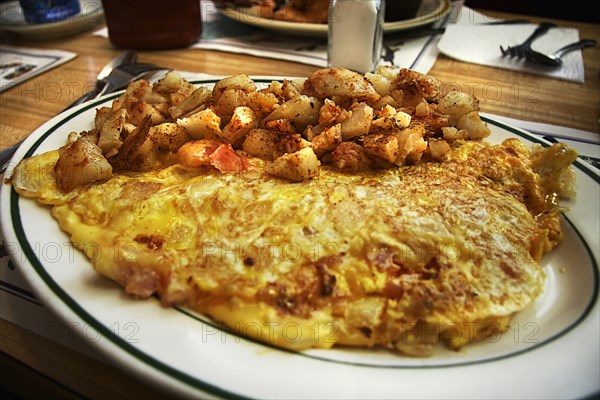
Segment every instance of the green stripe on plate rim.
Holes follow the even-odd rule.
[[[73,312],[83,321],[91,326],[124,351],[148,365],[168,375],[177,380],[196,388],[218,396],[236,399],[248,399],[248,397],[217,387],[185,373],[167,364],[132,346],[87,312],[54,281],[35,254],[28,241],[22,224],[19,205],[20,199],[14,188],[11,188],[11,217],[19,245],[36,272],[52,292]],[[584,245],[592,266],[594,278],[593,294],[584,312],[571,324],[553,336],[540,343],[523,350],[487,359],[458,363],[435,365],[403,366],[382,366],[328,359],[291,350],[279,348],[272,345],[246,338],[234,332],[229,332],[245,340],[280,351],[322,361],[359,367],[397,369],[422,369],[445,368],[493,362],[501,359],[513,357],[543,346],[559,338],[580,324],[589,314],[595,303],[598,296],[598,266],[593,256],[589,246],[573,223],[565,216],[567,221],[576,233],[578,238]],[[118,97],[122,93],[117,93],[91,103],[62,119],[54,125],[36,141],[26,153],[25,157],[31,156],[44,140],[66,122],[92,108]],[[486,117],[481,118],[486,122],[499,127],[527,140],[546,146],[551,145],[526,132]],[[600,178],[583,162],[576,160],[574,165],[597,183],[600,183]],[[223,327],[203,319],[180,307],[175,307],[179,312],[202,323],[207,324],[217,329],[224,329]],[[212,84],[218,81],[214,79],[194,80],[192,84]],[[258,78],[253,81],[260,83],[269,83],[274,80]]]

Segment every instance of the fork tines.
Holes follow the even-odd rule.
[[[523,46],[508,46],[505,48],[502,46],[500,46],[500,49],[503,56],[515,57],[519,58],[523,58],[527,56],[527,49],[522,47]]]

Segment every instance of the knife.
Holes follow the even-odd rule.
[[[131,50],[127,50],[120,53],[113,59],[106,64],[99,73],[97,77],[95,87],[91,90],[83,95],[65,109],[66,110],[93,98],[99,94],[105,86],[107,78],[114,68],[121,65],[135,63],[137,60],[137,53]]]
[[[127,50],[120,53],[106,64],[99,73],[97,77],[95,86],[91,91],[87,92],[66,108],[63,112],[92,98],[99,94],[105,86],[107,77],[116,66],[133,63],[137,61],[137,53],[131,50]],[[0,173],[5,171],[13,155],[25,139],[25,137],[18,142],[7,148],[0,151]]]

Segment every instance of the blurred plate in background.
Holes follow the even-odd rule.
[[[327,36],[328,28],[327,24],[312,23],[292,22],[261,17],[256,15],[250,8],[239,8],[224,8],[218,10],[224,15],[238,22],[264,29],[273,30],[286,34],[295,35],[325,37]],[[449,11],[449,0],[424,0],[415,18],[391,22],[384,23],[384,33],[392,33],[413,28],[427,25],[443,18]]]
[[[64,20],[50,23],[30,24],[26,22],[21,8],[18,1],[11,1],[0,3],[0,31],[10,32],[29,39],[36,40],[45,40],[58,38],[80,32],[90,28],[98,24],[103,21],[103,11],[101,0],[81,0],[81,13]]]

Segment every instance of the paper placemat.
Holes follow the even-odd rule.
[[[5,45],[0,45],[0,92],[10,88],[23,82],[48,70],[65,63],[76,57],[77,53],[61,50],[53,50],[17,47]]]

